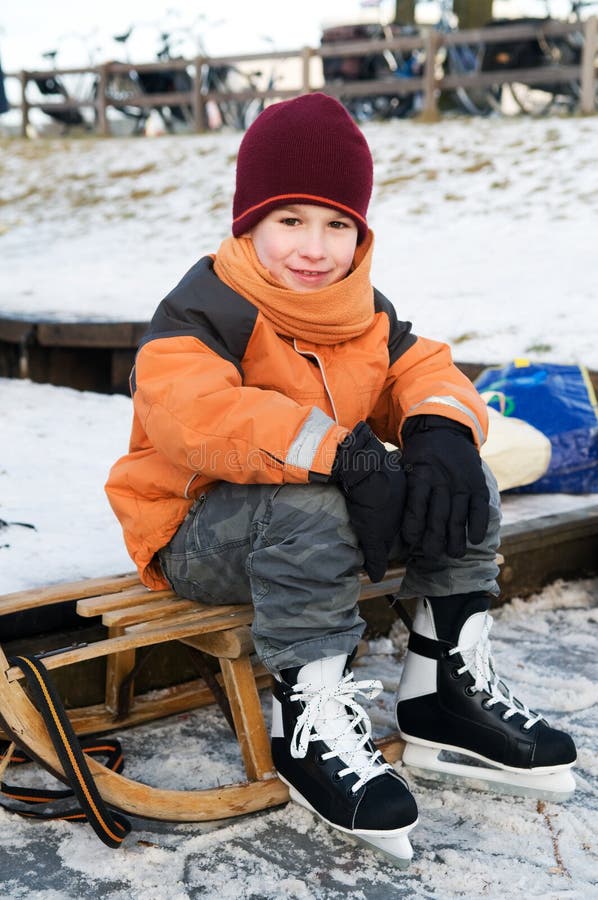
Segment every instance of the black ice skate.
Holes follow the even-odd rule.
[[[403,764],[428,776],[433,773],[440,777],[465,778],[470,787],[554,800],[565,800],[574,792],[575,780],[570,770],[576,760],[576,749],[570,736],[549,726],[545,720],[514,697],[511,691],[496,675],[490,650],[489,633],[492,621],[480,596],[471,594],[449,636],[445,631],[439,640],[431,602],[419,600],[398,695],[397,719],[400,732],[406,743]],[[456,753],[462,761],[453,760]]]
[[[405,868],[413,855],[408,835],[417,822],[417,806],[406,784],[372,743],[369,718],[355,698],[356,693],[369,698],[377,695],[382,686],[378,681],[354,682],[352,673],[345,668],[347,657],[343,655],[317,661],[283,673],[285,680],[275,682],[273,691],[272,750],[274,763],[280,777],[289,787],[291,798],[318,815],[331,826],[355,837],[389,856],[396,865]]]

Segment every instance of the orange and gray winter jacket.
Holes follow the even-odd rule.
[[[303,483],[328,477],[338,444],[359,421],[365,419],[382,440],[398,444],[404,419],[424,413],[449,417],[469,426],[479,448],[487,432],[487,408],[470,382],[454,365],[447,345],[413,335],[410,323],[399,321],[391,303],[374,289],[374,319],[360,336],[337,344],[322,345],[280,336],[266,317],[253,304],[224,284],[215,274],[211,256],[198,261],[159,306],[139,350],[131,377],[134,415],[129,452],[113,465],[105,490],[123,529],[126,545],[144,583],[154,589],[167,586],[155,556],[177,530],[194,500],[219,479],[236,483]]]

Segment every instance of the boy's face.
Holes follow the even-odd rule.
[[[351,218],[332,208],[306,204],[293,204],[273,210],[248,233],[252,240],[259,260],[275,279],[286,287],[299,292],[307,292],[327,287],[343,279],[351,268],[358,237],[357,226]]]

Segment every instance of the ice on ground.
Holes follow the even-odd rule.
[[[598,598],[598,579],[553,585],[525,602],[526,626],[521,640],[522,602],[515,600],[494,613],[493,641],[498,670],[532,708],[540,708],[553,725],[570,731],[578,744],[577,790],[570,802],[559,804],[497,795],[429,781],[403,770],[420,805],[420,824],[411,834],[415,855],[409,870],[402,872],[390,866],[386,860],[331,829],[294,804],[227,821],[198,824],[172,824],[133,820],[133,830],[121,849],[112,852],[99,842],[90,827],[59,822],[38,824],[0,809],[0,881],[4,896],[11,899],[100,897],[110,900],[187,900],[200,897],[257,900],[332,900],[348,896],[365,900],[421,898],[500,900],[506,895],[545,898],[588,898],[597,896],[598,848],[598,771],[596,767],[598,631],[591,627]],[[119,732],[126,759],[125,773],[153,785],[174,788],[213,786],[243,777],[238,748],[220,712],[210,707]],[[368,705],[376,737],[393,730],[394,686],[404,660],[403,626],[396,625],[389,639],[375,643],[355,664],[356,679],[381,678],[387,689]],[[584,682],[595,687],[574,710],[567,703],[571,686]],[[4,780],[37,784],[34,774],[24,767]],[[266,691],[262,698],[268,719],[269,705]]]

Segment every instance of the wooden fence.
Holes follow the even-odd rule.
[[[422,93],[420,118],[430,121],[439,119],[438,100],[443,91],[459,89],[477,90],[515,82],[534,86],[574,83],[579,86],[579,110],[584,114],[596,113],[598,32],[598,17],[594,16],[581,23],[547,21],[540,24],[508,24],[443,34],[433,28],[424,29],[417,35],[401,36],[386,40],[354,41],[298,50],[211,58],[203,57],[139,64],[107,62],[99,66],[8,73],[7,77],[18,78],[21,84],[22,135],[26,136],[30,109],[50,107],[49,100],[32,102],[27,96],[28,85],[32,80],[67,75],[90,75],[94,80],[93,96],[87,98],[69,97],[50,105],[54,111],[93,109],[97,131],[104,136],[111,132],[107,108],[151,108],[182,106],[190,109],[194,131],[203,132],[208,128],[207,103],[215,102],[283,99],[319,89],[337,98],[397,95],[399,82],[401,94]],[[439,51],[454,46],[563,37],[569,34],[584,34],[580,63],[575,65],[546,65],[525,69],[508,69],[498,72],[446,72],[438,67]],[[423,50],[423,70],[421,76],[398,79],[390,74],[385,79],[315,83],[311,64],[314,59],[367,56],[388,51],[404,51]],[[301,78],[295,87],[282,89],[275,85],[266,89],[251,89],[233,92],[207,91],[203,86],[201,74],[207,66],[221,67],[284,59],[300,61]],[[191,91],[156,94],[140,94],[119,100],[106,91],[111,77],[120,74],[185,70],[191,77]]]

